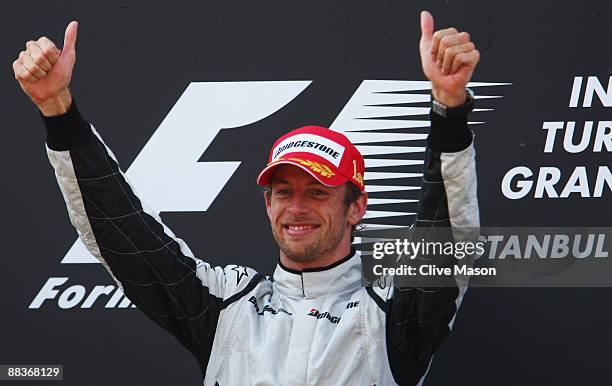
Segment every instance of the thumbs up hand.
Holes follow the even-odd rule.
[[[421,26],[420,53],[423,71],[426,76],[432,83],[432,93],[434,98],[448,107],[462,106],[466,99],[465,89],[481,56],[467,32],[459,32],[454,28],[448,28],[434,32],[434,21],[432,15],[425,10],[421,14]]]
[[[62,114],[68,109],[72,101],[68,88],[76,58],[76,44],[78,23],[74,20],[66,27],[63,49],[60,51],[51,40],[44,36],[35,41],[27,41],[26,50],[21,52],[18,58],[13,63],[14,74],[22,89],[39,108],[44,115],[49,116]]]

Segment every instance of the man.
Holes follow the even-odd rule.
[[[363,287],[360,256],[350,247],[352,230],[365,214],[367,201],[364,184],[364,160],[355,147],[341,134],[320,127],[306,126],[279,137],[270,151],[269,163],[256,180],[265,190],[264,199],[272,230],[280,249],[279,263],[272,278],[235,264],[220,268],[193,257],[187,246],[162,224],[158,216],[140,202],[121,172],[113,156],[95,130],[80,115],[68,89],[76,55],[77,23],[69,23],[61,52],[47,37],[28,42],[13,66],[18,83],[41,111],[47,131],[48,154],[69,210],[70,217],[85,245],[106,267],[138,308],[176,338],[198,358],[206,385],[413,385],[422,382],[433,355],[449,332],[462,294],[456,286],[435,288]],[[433,32],[433,18],[428,12],[422,12],[420,51],[424,73],[432,83],[434,109],[416,226],[478,226],[478,208],[475,190],[474,152],[466,118],[474,100],[465,88],[480,57],[468,35],[451,28]]]

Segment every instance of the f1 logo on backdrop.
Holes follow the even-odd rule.
[[[206,212],[240,165],[241,160],[218,162],[197,162],[221,130],[246,127],[275,113],[291,102],[310,85],[313,81],[256,81],[252,82],[194,82],[190,84],[126,172],[132,186],[144,203],[159,212]],[[428,117],[429,107],[423,107],[430,99],[431,83],[424,81],[364,80],[333,122],[330,129],[345,133],[365,157],[366,181],[385,180],[365,186],[368,192],[388,192],[420,189],[420,173],[379,171],[381,167],[423,165],[424,149],[422,142],[428,135],[410,129],[428,128],[430,124]],[[68,277],[49,277],[27,308],[38,309],[48,302],[62,309],[103,307],[109,309],[134,307],[118,285],[82,285],[71,282]],[[362,223],[377,222],[369,229],[399,227],[384,221],[386,217],[413,216],[411,211],[368,210]],[[62,264],[100,263],[78,239],[62,259]],[[416,203],[416,200],[391,198],[369,198],[369,205],[396,203]],[[503,86],[509,83],[485,83],[473,82],[469,87]],[[495,95],[484,95],[480,90],[475,98],[501,98]],[[411,141],[421,141],[412,146],[405,146]],[[476,125],[484,122],[469,122]]]
[[[250,82],[194,82],[190,84],[126,172],[127,177],[143,202],[158,212],[206,211],[240,165],[240,160],[228,162],[197,162],[220,131],[250,125],[271,115],[291,102],[310,85],[313,81],[254,81]],[[399,117],[428,115],[429,107],[391,106],[399,104],[421,104],[430,100],[431,83],[426,81],[364,80],[329,128],[344,133],[353,142],[366,158],[366,168],[423,164],[424,146],[375,146],[370,143],[424,140],[427,134],[389,133],[388,129],[429,127],[429,119],[395,119]],[[98,263],[78,238],[63,259],[62,264]],[[419,177],[421,173],[367,172],[367,180]],[[414,215],[409,212],[385,211],[368,211],[364,220],[403,215]],[[396,186],[378,185],[365,190],[376,191],[419,190],[419,185]],[[408,153],[407,159],[367,159],[369,155]],[[411,200],[385,199],[370,199],[369,204],[409,202]],[[510,84],[473,82],[470,87],[497,86]],[[501,98],[497,96],[477,95],[477,98]]]

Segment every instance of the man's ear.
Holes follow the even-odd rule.
[[[264,199],[267,213],[268,217],[271,218],[271,192],[269,191],[264,191],[263,194]]]
[[[364,216],[366,212],[367,206],[367,192],[363,191],[356,201],[350,204],[348,211],[348,220],[351,225],[355,225],[359,223]]]

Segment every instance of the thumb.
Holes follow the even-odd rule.
[[[421,32],[421,41],[424,43],[428,43],[432,41],[433,37],[434,23],[433,16],[426,10],[422,11],[420,16]]]
[[[62,55],[65,52],[74,55],[76,51],[75,49],[77,37],[77,33],[78,23],[77,21],[73,21],[68,24],[65,32],[64,43],[62,51]]]

